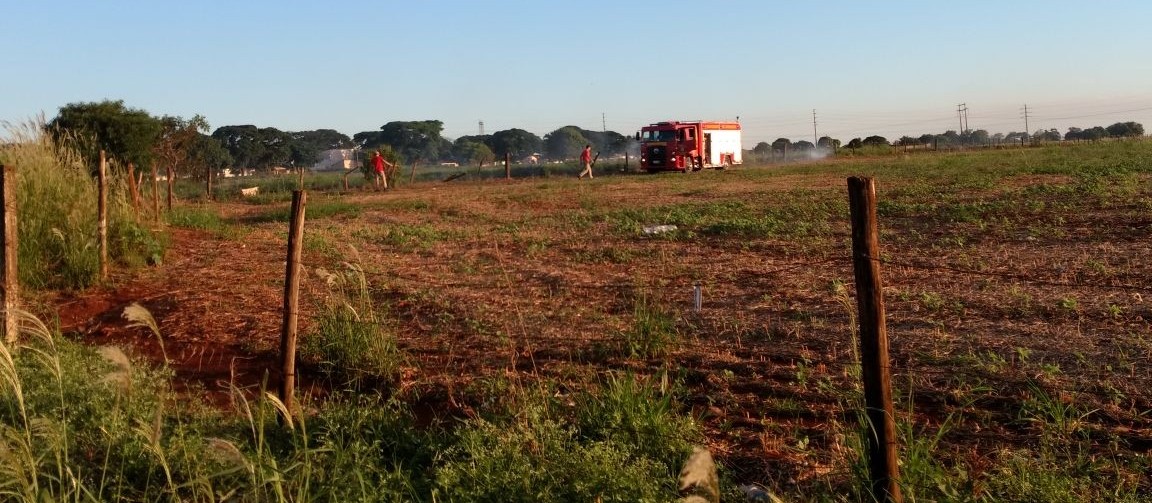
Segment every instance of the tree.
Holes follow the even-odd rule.
[[[124,163],[133,163],[141,167],[151,162],[154,146],[161,132],[162,126],[160,121],[143,110],[125,107],[123,100],[112,101],[106,100],[101,102],[73,103],[61,107],[57,116],[44,127],[56,142],[74,141],[89,165],[95,165],[100,150],[105,150],[106,154]]]
[[[814,149],[815,148],[814,144],[805,140],[801,140],[793,144],[793,146],[797,151],[806,152]]]
[[[772,146],[766,142],[761,141],[752,149],[752,153],[756,155],[761,157],[765,157],[771,154]]]
[[[582,134],[580,128],[573,126],[565,126],[545,135],[543,139],[544,152],[547,157],[557,160],[563,160],[575,158],[579,155],[584,146],[593,143]]]
[[[198,178],[208,170],[219,172],[233,164],[233,158],[217,139],[205,134],[198,134],[189,149],[188,163],[192,171]]]
[[[1025,142],[1029,140],[1029,136],[1027,132],[1015,132],[1013,131],[1004,136],[1004,142],[1020,143]]]
[[[1060,141],[1061,136],[1057,129],[1054,128],[1046,130],[1038,130],[1031,136],[1038,141]]]
[[[492,152],[501,157],[508,153],[513,159],[518,159],[526,157],[541,150],[543,145],[543,140],[539,137],[532,133],[521,129],[513,129],[498,131],[492,134],[489,146]]]
[[[863,144],[861,139],[857,137],[849,141],[847,148],[853,149],[857,149],[862,148]]]
[[[912,146],[919,145],[921,142],[916,138],[909,136],[905,135],[898,139],[896,144],[899,146]]]
[[[291,148],[290,161],[296,166],[313,166],[319,161],[320,153],[327,150],[353,148],[353,141],[348,136],[331,129],[317,129],[319,130],[295,132],[289,133],[293,141]]]
[[[1116,138],[1125,137],[1136,137],[1144,135],[1144,127],[1139,123],[1130,121],[1121,123],[1119,122],[1109,126],[1106,129],[1108,136]]]
[[[885,137],[877,135],[866,137],[866,138],[861,141],[862,145],[879,146],[888,146],[890,145],[888,141]]]
[[[771,145],[773,150],[783,152],[787,150],[791,145],[791,141],[786,138],[777,138]]]
[[[936,135],[927,133],[922,135],[917,139],[919,144],[928,145],[933,145],[936,140]]]
[[[197,115],[187,120],[177,116],[165,116],[160,119],[161,129],[159,136],[153,147],[153,155],[167,168],[178,175],[187,175],[192,174],[186,161],[189,157],[194,145],[202,131],[208,131],[209,125],[203,116]]]
[[[478,164],[485,161],[493,161],[497,155],[484,143],[469,139],[463,138],[457,140],[452,147],[452,156],[455,161],[464,164]]]
[[[832,138],[827,136],[821,136],[817,142],[817,146],[822,149],[829,150],[833,150],[838,149],[841,145],[841,141]]]
[[[212,133],[212,137],[218,140],[233,158],[236,167],[241,169],[262,171],[300,161],[305,161],[306,150],[297,147],[294,154],[293,146],[295,142],[291,134],[274,128],[258,128],[252,125],[222,126]]]
[[[439,158],[442,141],[441,133],[443,129],[443,123],[438,120],[424,120],[422,121],[393,121],[381,126],[381,132],[379,139],[385,144],[392,146],[405,161],[434,160]]]

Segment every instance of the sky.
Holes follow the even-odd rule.
[[[290,131],[334,129],[350,136],[398,120],[441,120],[448,138],[487,132],[520,127],[541,136],[565,125],[631,134],[645,124],[666,120],[741,120],[746,148],[782,137],[797,141],[825,135],[844,140],[877,134],[891,139],[961,129],[958,106],[967,106],[967,128],[1004,133],[1025,130],[1024,105],[1028,106],[1028,130],[1102,126],[1124,121],[1139,121],[1152,133],[1152,1],[979,1],[955,2],[830,0],[821,2],[755,0],[507,1],[422,0],[392,1],[202,0],[193,2],[0,0],[0,120],[15,123],[54,116],[64,104],[112,99],[156,115],[205,116],[212,127],[247,124]]]

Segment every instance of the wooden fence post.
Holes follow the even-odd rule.
[[[174,168],[169,164],[166,168],[167,178],[167,211],[171,212],[173,208],[174,192]]]
[[[18,247],[17,184],[14,166],[0,166],[0,211],[2,215],[0,219],[0,236],[3,240],[3,262],[0,268],[0,301],[3,305],[3,326],[5,341],[9,343],[15,342],[18,336],[18,319],[11,314],[18,305],[19,286],[17,261],[18,257]]]
[[[510,153],[506,151],[504,163],[506,179],[509,180],[511,179],[510,172]]]
[[[154,214],[153,217],[156,222],[159,222],[160,216],[159,193],[158,169],[157,164],[154,160],[151,166],[152,182],[152,190],[153,210]]]
[[[129,162],[127,166],[128,181],[130,194],[134,210],[139,214],[140,210],[140,199],[137,185],[135,177],[135,168],[133,163]]]
[[[880,273],[875,183],[873,179],[865,177],[850,177],[848,181],[852,230],[853,261],[856,286],[861,360],[867,418],[869,469],[871,481],[871,495],[878,501],[900,503],[902,499],[899,483],[898,448],[893,411],[887,333]]]
[[[413,162],[410,173],[410,184],[414,182],[414,178],[417,165],[419,161],[419,159],[417,159],[413,161]]]
[[[296,344],[298,320],[300,272],[301,266],[303,229],[305,217],[306,191],[296,190],[293,195],[288,243],[288,250],[286,266],[282,329],[281,338],[282,380],[279,392],[281,400],[289,412],[294,410]]]
[[[101,150],[99,155],[98,182],[98,229],[100,264],[100,274],[101,280],[107,280],[109,270],[108,259],[108,231],[107,208],[107,165],[105,151]]]
[[[209,166],[206,169],[206,195],[208,200],[214,200],[213,193],[213,175],[214,169]]]

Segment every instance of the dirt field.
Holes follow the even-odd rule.
[[[845,176],[856,171],[874,174],[880,187],[881,247],[898,416],[921,439],[944,431],[938,455],[976,468],[1009,451],[1030,450],[1043,435],[1069,435],[1101,455],[1146,456],[1152,441],[1152,286],[1152,186],[1145,174],[1094,185],[1075,175],[1026,171],[978,177],[950,172],[929,178],[913,175],[922,159],[862,161],[789,168],[640,176],[416,184],[385,193],[310,194],[309,209],[323,215],[306,222],[305,267],[335,270],[345,261],[360,264],[408,360],[393,391],[442,418],[466,417],[479,397],[475,383],[492,378],[529,382],[548,379],[576,386],[610,370],[669,376],[682,387],[682,402],[703,424],[709,445],[732,479],[785,487],[810,485],[825,477],[844,477],[857,410],[853,291]],[[210,206],[230,223],[229,233],[174,229],[164,266],[118,274],[108,286],[52,298],[65,331],[94,344],[119,343],[158,360],[156,338],[122,320],[123,307],[138,301],[157,317],[179,385],[219,392],[228,381],[255,389],[264,377],[276,383],[287,225],[262,217],[284,208],[229,202]],[[637,359],[610,350],[631,327],[641,298],[675,316],[678,343],[665,355]],[[328,290],[316,274],[309,274],[304,286],[303,338]],[[643,226],[677,224],[673,234],[647,235]],[[304,370],[303,386],[319,396],[325,392]],[[1148,489],[1148,475],[1118,470]],[[702,290],[702,309],[693,309],[693,286]]]

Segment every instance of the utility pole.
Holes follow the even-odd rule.
[[[479,123],[479,135],[482,136],[484,135],[484,121],[480,120]]]
[[[965,127],[964,115],[966,112],[966,104],[962,103],[957,105],[958,118],[960,129],[959,133],[962,135],[964,133]]]
[[[968,114],[968,108],[965,103],[963,110],[963,115],[964,131],[967,132],[969,131]]]
[[[1030,135],[1029,122],[1029,112],[1027,104],[1024,104],[1023,111],[1023,116],[1025,125],[1025,129],[1024,131],[1025,135]]]
[[[814,108],[812,111],[813,134],[814,140],[813,145],[818,147],[817,131],[817,127],[816,112]]]
[[[606,132],[606,115],[603,111],[602,114],[602,132]]]

